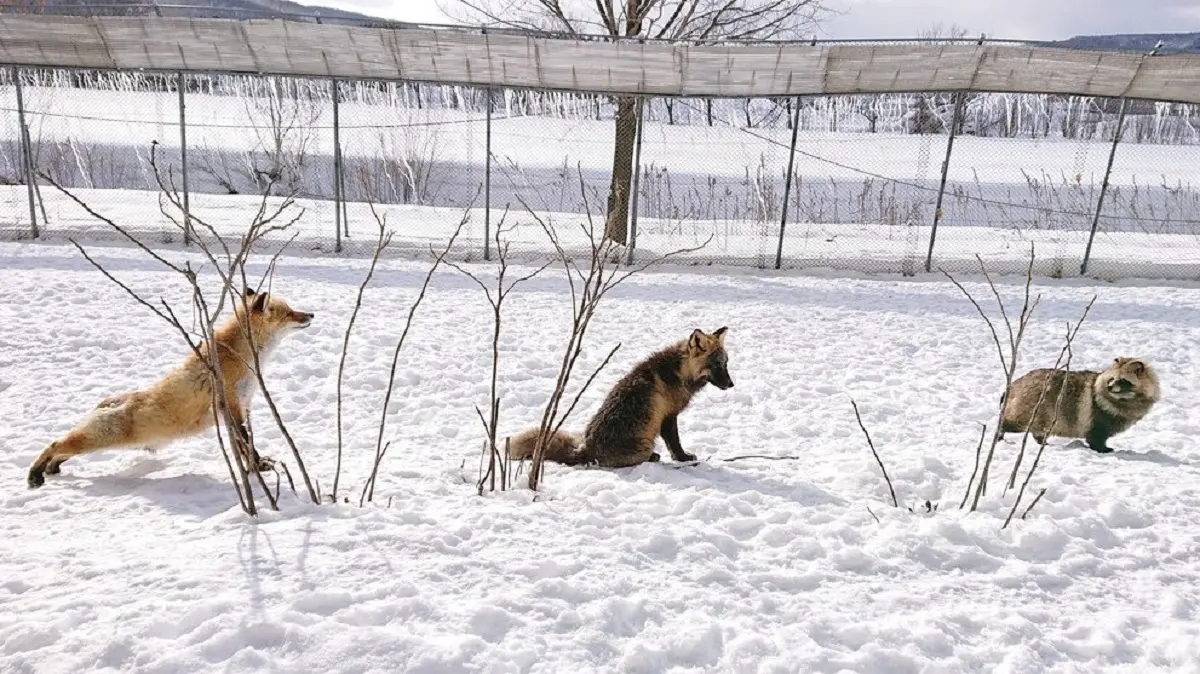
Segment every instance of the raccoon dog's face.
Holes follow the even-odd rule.
[[[1116,399],[1131,399],[1140,395],[1142,387],[1142,381],[1147,375],[1145,362],[1135,358],[1117,358],[1111,367],[1101,375],[1103,384],[1108,395]]]
[[[721,390],[732,388],[734,384],[727,370],[728,359],[723,340],[727,327],[722,327],[709,335],[698,329],[694,330],[688,342],[689,357],[695,359],[701,363],[698,368],[698,377],[700,381],[710,382]]]

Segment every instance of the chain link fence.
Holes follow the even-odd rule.
[[[267,192],[270,203],[291,197],[303,212],[287,236],[298,248],[327,253],[370,251],[385,217],[397,250],[415,252],[447,238],[468,208],[471,216],[459,244],[469,256],[488,257],[502,244],[514,255],[542,257],[553,252],[547,225],[567,248],[586,245],[589,233],[623,242],[630,260],[680,251],[679,262],[777,268],[821,267],[906,274],[977,269],[977,255],[992,269],[1019,271],[1036,243],[1040,275],[1200,276],[1200,119],[1196,106],[1033,94],[931,93],[732,100],[616,97],[578,93],[247,75],[183,75],[9,68],[0,73],[0,237],[7,239],[122,238],[58,188],[59,184],[94,211],[149,241],[172,245],[209,232],[241,233]],[[189,221],[162,196],[164,186],[181,200],[193,219]],[[282,246],[284,233],[265,243]]]

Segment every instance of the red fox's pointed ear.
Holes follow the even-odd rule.
[[[244,297],[250,297],[256,294],[257,291],[247,286],[244,290]]]
[[[695,329],[689,338],[688,343],[689,347],[698,350],[703,350],[703,339],[704,335],[703,331],[699,329]]]
[[[719,342],[723,343],[724,336],[728,329],[727,327],[723,326],[712,333],[713,337],[717,338]]]
[[[266,310],[269,294],[267,293],[262,293],[256,297],[251,308],[253,312],[257,312],[260,313]]]

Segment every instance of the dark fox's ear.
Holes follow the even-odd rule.
[[[247,287],[244,290],[244,297],[248,297],[252,296],[256,294],[256,292],[253,288]]]
[[[712,333],[712,336],[716,338],[723,343],[724,336],[728,329],[727,327],[723,326]]]
[[[691,349],[702,350],[704,342],[704,334],[702,330],[698,329],[694,329],[689,338],[688,344]]]
[[[269,293],[262,293],[256,297],[251,308],[252,311],[260,313],[266,310],[269,297]]]

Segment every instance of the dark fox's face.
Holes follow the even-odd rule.
[[[695,361],[699,381],[711,383],[721,390],[731,389],[734,385],[727,368],[728,359],[723,340],[727,331],[727,327],[722,327],[711,334],[707,334],[698,329],[694,330],[688,342],[688,356]]]
[[[1141,395],[1142,389],[1146,387],[1147,371],[1145,363],[1135,358],[1117,358],[1109,369],[1101,375],[1105,389],[1110,396],[1117,399],[1130,399]]]

